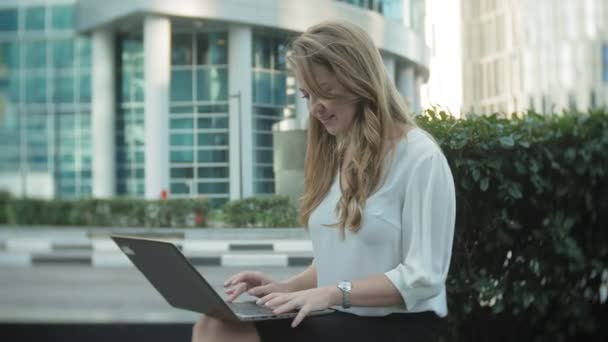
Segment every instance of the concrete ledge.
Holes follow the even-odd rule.
[[[0,266],[15,266],[26,267],[31,265],[31,257],[29,253],[19,252],[2,252],[0,255]]]
[[[222,256],[222,266],[232,267],[263,266],[271,266],[286,267],[288,264],[288,256],[284,254],[227,254]]]
[[[33,254],[31,257],[31,263],[34,267],[36,265],[49,264],[59,264],[82,265],[92,265],[92,257],[90,254],[76,253],[46,253],[44,254]]]
[[[224,241],[218,240],[214,241],[200,240],[164,240],[173,243],[176,247],[185,252],[208,252],[253,251],[263,251],[287,253],[292,252],[312,252],[312,245],[310,241],[299,241],[295,240],[279,241],[264,240],[260,241]],[[0,241],[0,243],[7,245],[5,251],[12,252],[20,252],[41,253],[79,251],[82,252],[121,252],[112,239],[95,238],[89,241],[59,241],[47,240],[43,238],[38,239],[28,238],[10,238],[5,241]]]
[[[20,252],[24,251],[29,252],[52,252],[52,245],[51,241],[46,240],[38,238],[13,238],[5,241],[6,245],[6,250],[10,252]]]
[[[53,265],[75,266],[74,265],[97,267],[134,267],[131,261],[123,253],[105,253],[101,252],[87,253],[62,252],[46,253],[37,253],[33,254],[10,252],[8,253],[0,253],[0,266],[8,266],[23,267]],[[246,254],[232,253],[233,254],[212,255],[190,254],[185,257],[195,266],[241,267],[288,267],[307,266],[311,264],[313,259],[312,255],[294,255],[267,253],[250,253]]]

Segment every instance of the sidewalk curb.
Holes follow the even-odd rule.
[[[255,241],[236,241],[166,240],[173,243],[196,266],[243,267],[252,266],[269,266],[285,267],[309,265],[312,261],[312,246],[310,241],[302,240],[294,240],[272,241],[265,240]],[[63,265],[88,265],[94,267],[119,267],[132,266],[131,261],[123,254],[115,243],[109,238],[99,238],[88,241],[54,241],[42,239],[20,238],[10,238],[0,242],[0,266],[26,266]]]
[[[127,257],[122,254],[114,253],[71,254],[59,253],[37,254],[15,253],[0,253],[0,266],[16,266],[23,267],[55,265],[70,266],[115,267],[135,267]],[[240,267],[291,267],[306,266],[311,264],[313,259],[312,255],[263,254],[224,254],[214,256],[212,255],[208,256],[186,255],[187,259],[195,266]]]

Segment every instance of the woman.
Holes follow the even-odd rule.
[[[310,28],[293,42],[289,61],[294,69],[310,112],[305,172],[305,188],[301,203],[301,219],[310,234],[313,246],[314,261],[308,269],[284,282],[275,282],[259,272],[240,272],[224,283],[230,302],[245,291],[259,298],[258,303],[274,309],[276,313],[299,310],[295,319],[245,323],[224,322],[206,316],[194,325],[193,341],[310,341],[314,340],[377,341],[389,340],[426,341],[433,338],[447,312],[445,283],[451,255],[455,218],[455,195],[452,174],[442,151],[430,135],[418,127],[407,112],[406,106],[387,75],[380,55],[369,36],[360,27],[342,22],[326,22]],[[305,317],[310,311],[330,307],[338,310],[330,315]]]

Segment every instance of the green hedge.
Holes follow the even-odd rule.
[[[10,198],[3,201],[0,195],[0,223],[6,223],[12,225],[48,225],[71,226],[98,226],[121,227],[190,227],[195,226],[202,227],[206,226],[206,218],[208,210],[208,201],[199,199],[179,199],[157,200],[127,199],[111,199],[49,200]]]
[[[532,112],[518,115],[469,116],[465,119],[457,119],[441,111],[430,110],[417,119],[420,125],[437,137],[450,163],[456,184],[457,200],[457,224],[452,266],[448,280],[449,322],[446,340],[561,341],[579,337],[607,338],[608,306],[605,301],[608,277],[608,112],[600,111],[543,116]]]
[[[276,195],[275,196],[246,198],[242,200],[231,201],[225,204],[223,208],[223,215],[226,223],[235,227],[300,227],[298,211],[290,202],[288,197]]]

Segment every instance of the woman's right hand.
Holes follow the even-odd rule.
[[[262,297],[274,292],[278,292],[285,293],[290,292],[288,288],[287,284],[275,282],[264,273],[251,271],[244,271],[231,276],[224,284],[225,291],[228,296],[227,302],[232,302],[244,292],[246,291],[251,295],[258,297]]]

